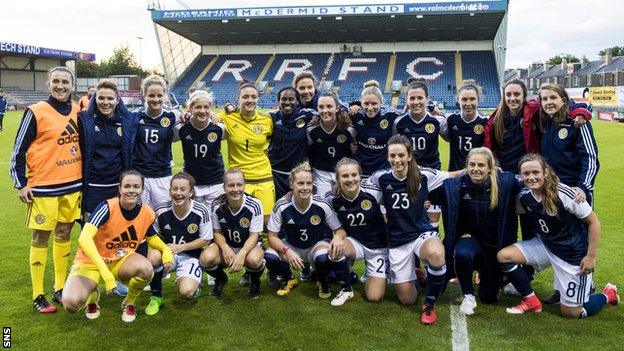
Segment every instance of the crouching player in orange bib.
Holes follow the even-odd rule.
[[[153,210],[139,201],[144,187],[143,178],[140,173],[131,170],[123,173],[120,178],[119,197],[107,200],[98,205],[83,228],[79,240],[79,246],[71,272],[63,291],[63,306],[68,312],[73,313],[86,306],[86,315],[90,320],[100,316],[98,284],[100,277],[104,280],[107,292],[111,292],[115,287],[115,280],[121,281],[129,287],[128,294],[122,305],[124,309],[121,319],[125,322],[133,322],[136,317],[135,301],[142,290],[153,277],[152,263],[145,257],[134,252],[141,241],[146,238],[149,246],[162,252],[165,269],[169,269],[173,261],[173,255],[170,249],[158,236],[152,225],[155,219]]]

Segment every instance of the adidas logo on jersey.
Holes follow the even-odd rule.
[[[316,142],[321,143],[324,141],[320,138],[319,137],[316,141]]]
[[[404,133],[409,133],[412,131],[408,128],[405,128],[403,132]]]
[[[56,141],[60,145],[68,144],[74,142],[78,142],[79,140],[78,127],[75,121],[74,120],[70,120],[66,126],[64,131],[61,133],[61,137]]]
[[[164,227],[165,230],[171,230],[171,228],[169,224],[166,224]]]
[[[472,199],[471,198],[469,194],[465,194],[462,199],[468,200]]]
[[[458,129],[457,125],[454,125],[452,128],[453,130],[458,131]]]
[[[342,205],[339,209],[339,211],[347,211],[347,209],[343,206]]]
[[[109,242],[105,245],[107,249],[130,248],[135,250],[138,245],[138,239],[135,228],[131,225],[127,230],[119,235],[120,236],[115,237]]]
[[[100,130],[98,126],[96,125],[94,129],[95,132],[100,132]]]
[[[287,222],[287,224],[295,224],[295,222],[291,219],[290,218]]]
[[[219,221],[219,223],[222,223],[226,224],[228,222],[223,218],[222,217]]]
[[[386,186],[386,190],[393,190],[393,188],[390,184]]]
[[[189,135],[188,134],[185,138],[185,140],[193,140],[193,138]]]
[[[360,120],[356,123],[359,125],[364,125],[364,122],[361,120]]]
[[[145,124],[145,121],[142,119],[140,119],[138,123],[139,124]]]
[[[279,120],[275,122],[275,125],[282,125],[282,121],[280,120]]]

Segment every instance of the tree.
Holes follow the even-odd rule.
[[[613,57],[620,56],[624,56],[624,46],[614,46],[599,51],[598,55],[601,57],[603,57],[607,51],[610,51]]]
[[[559,54],[548,59],[547,63],[550,64],[554,65],[558,65],[562,63],[564,58],[568,63],[573,63],[580,62],[580,61],[576,56],[569,54]]]
[[[101,65],[102,67],[102,72],[107,75],[105,76],[126,74],[131,75],[137,75],[143,77],[147,76],[147,72],[142,69],[137,62],[132,52],[128,46],[122,46],[115,49],[112,56],[107,60],[102,61]]]
[[[97,78],[108,77],[112,75],[137,75],[143,78],[151,73],[143,70],[139,65],[130,49],[126,45],[115,49],[111,57],[103,60],[99,63],[86,61],[77,61],[76,65],[77,75],[80,77],[86,77]]]

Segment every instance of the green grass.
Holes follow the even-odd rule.
[[[456,302],[460,292],[457,286],[449,286],[437,305],[439,322],[433,326],[420,326],[418,307],[407,308],[399,305],[392,286],[388,290],[384,303],[374,304],[365,302],[361,285],[356,285],[356,298],[339,309],[316,297],[314,285],[305,283],[297,287],[291,296],[280,300],[263,281],[263,294],[257,301],[247,301],[245,289],[237,285],[239,274],[232,275],[223,298],[218,300],[207,297],[207,291],[194,303],[186,302],[177,296],[173,279],[164,282],[165,306],[157,316],[147,317],[142,313],[148,298],[145,294],[138,299],[139,317],[130,326],[120,321],[120,298],[113,295],[102,299],[102,316],[94,321],[87,320],[82,312],[72,315],[63,311],[50,315],[37,315],[31,307],[28,256],[30,234],[24,227],[25,206],[20,203],[7,171],[0,176],[1,236],[0,263],[3,268],[0,277],[0,323],[12,327],[13,348],[23,350],[63,349],[88,349],[111,350],[135,348],[139,349],[278,350],[415,350],[448,350],[452,348],[449,305]],[[558,307],[546,307],[542,313],[523,316],[511,316],[504,313],[504,307],[516,302],[518,298],[504,297],[499,304],[491,306],[479,304],[475,314],[467,319],[471,350],[613,350],[622,349],[620,328],[624,315],[622,307],[608,308],[596,316],[582,320],[565,320],[559,316]],[[596,211],[602,223],[602,234],[595,280],[599,289],[608,281],[624,285],[622,269],[624,250],[622,208],[624,169],[621,165],[621,158],[624,153],[624,125],[595,121],[594,127],[600,150],[601,167],[596,188]],[[12,112],[6,115],[4,132],[0,134],[0,152],[5,155],[1,162],[8,167],[13,142],[21,114]],[[552,274],[549,270],[539,274],[534,286],[540,296],[551,292]],[[52,288],[52,262],[50,253],[46,275],[46,287]],[[176,145],[175,159],[178,169],[182,160],[180,146]],[[448,159],[447,144],[442,141],[443,161]],[[77,227],[74,231],[73,250],[77,247]],[[361,263],[355,268],[361,272]]]

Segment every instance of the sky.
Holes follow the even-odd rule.
[[[116,47],[128,45],[145,69],[159,66],[161,59],[148,6],[149,0],[115,0],[99,1],[55,0],[51,1],[3,1],[0,23],[0,41],[17,43],[73,51],[95,53],[98,60],[109,57]],[[569,53],[579,57],[585,54],[590,60],[598,58],[598,51],[607,47],[624,44],[623,27],[624,1],[604,0],[511,0],[508,13],[508,28],[506,64],[508,68],[527,67],[531,62],[544,60],[561,53]],[[184,9],[183,4],[193,9],[228,7],[255,7],[260,3],[264,6],[289,6],[293,4],[293,0],[231,0],[227,1],[189,0],[164,0],[160,3],[167,9]],[[367,4],[398,3],[410,1],[388,0],[369,1],[365,0],[307,0],[297,5]]]

